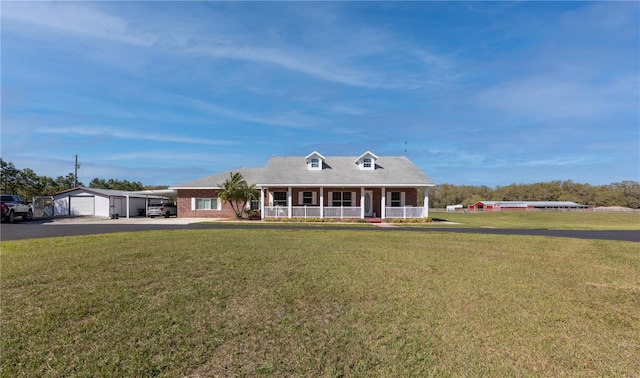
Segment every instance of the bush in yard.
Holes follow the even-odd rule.
[[[409,218],[405,219],[401,218],[394,218],[392,219],[392,223],[429,223],[433,221],[433,217],[429,217],[425,218]]]

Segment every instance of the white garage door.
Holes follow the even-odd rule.
[[[78,197],[70,197],[70,215],[75,216],[94,215],[95,211],[94,208],[95,200],[94,196],[80,196]]]

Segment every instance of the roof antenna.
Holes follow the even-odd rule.
[[[404,145],[405,143],[405,148],[404,152],[405,154],[405,158],[407,155],[407,141],[405,141]]]

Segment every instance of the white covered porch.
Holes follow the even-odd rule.
[[[328,206],[333,203],[332,198],[325,198],[327,193],[332,193],[333,188],[318,187],[314,188],[319,196],[319,200],[312,205],[303,205],[299,203],[294,204],[294,187],[286,187],[286,201],[275,201],[268,188],[261,188],[260,209],[262,218],[334,218],[338,219],[353,218],[364,219],[370,217],[385,219],[396,218],[425,218],[429,216],[428,205],[428,187],[420,187],[423,191],[423,205],[419,206],[413,204],[405,204],[405,192],[394,189],[394,192],[388,191],[386,187],[376,188],[378,204],[374,204],[374,190],[369,187],[350,188],[360,198],[350,198],[349,201],[360,206]],[[406,188],[406,190],[415,190],[420,194],[419,188]],[[301,189],[295,188],[299,195]],[[403,199],[391,198],[392,195]],[[315,196],[316,192],[311,192]]]

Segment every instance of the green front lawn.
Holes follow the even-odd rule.
[[[640,230],[640,212],[628,213],[568,212],[535,212],[513,211],[501,211],[503,212],[461,213],[453,213],[435,212],[428,214],[436,221],[432,225],[458,227],[480,227],[503,228],[534,229],[560,229],[591,230]],[[455,225],[447,225],[440,223],[444,221],[458,223]]]
[[[30,376],[162,376],[167,377],[250,376],[634,376],[640,369],[640,248],[638,243],[539,237],[337,230],[255,230],[200,230],[129,233],[5,242],[0,243],[2,324],[0,373],[3,377]]]

